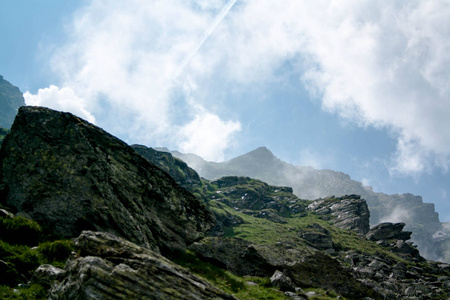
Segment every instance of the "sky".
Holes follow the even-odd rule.
[[[210,161],[223,161],[248,152],[260,146],[266,146],[279,158],[293,164],[345,172],[355,179],[373,187],[374,191],[389,193],[410,193],[423,196],[424,202],[434,203],[442,221],[450,222],[450,3],[446,0],[422,1],[330,0],[305,1],[245,0],[91,0],[71,1],[49,0],[1,0],[0,5],[0,74],[23,92],[27,105],[39,105],[73,113],[99,126],[127,142],[197,154]]]

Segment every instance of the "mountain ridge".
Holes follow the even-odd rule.
[[[433,235],[444,231],[433,203],[424,203],[421,197],[409,193],[388,195],[384,193],[374,192],[372,188],[365,186],[360,182],[351,179],[350,175],[341,172],[326,169],[318,170],[308,166],[296,166],[283,161],[278,158],[266,147],[259,147],[254,150],[221,163],[208,162],[195,155],[181,153],[177,151],[170,152],[175,156],[183,160],[203,177],[207,179],[212,180],[225,176],[247,176],[265,181],[270,184],[276,185],[291,186],[297,196],[303,199],[317,199],[332,196],[342,196],[348,194],[358,194],[367,201],[371,212],[370,222],[372,226],[382,222],[406,222],[406,229],[413,232],[412,240],[418,245],[421,252],[428,258],[436,260],[450,260],[446,255],[448,245],[441,239],[434,239]]]

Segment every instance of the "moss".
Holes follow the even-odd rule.
[[[53,265],[57,267],[63,268],[71,252],[75,250],[74,244],[72,240],[58,240],[54,241],[41,243],[37,249],[40,255],[41,263],[49,264]]]
[[[40,285],[36,284],[31,284],[33,285],[23,287],[15,288],[7,287],[9,286],[0,285],[0,298],[3,299],[47,299],[47,290]]]
[[[19,244],[32,246],[37,245],[41,236],[42,230],[38,223],[30,219],[21,216],[17,216],[13,218],[8,217],[0,218],[0,239],[1,239],[11,244]]]
[[[39,257],[37,252],[24,245],[12,245],[0,240],[0,255],[3,265],[0,269],[0,285],[15,285],[19,283],[28,281],[31,277],[32,273],[40,264]]]

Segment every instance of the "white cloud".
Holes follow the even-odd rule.
[[[233,132],[239,130],[237,121],[222,121],[223,107],[231,92],[257,84],[285,80],[286,65],[312,93],[316,95],[325,110],[335,113],[359,125],[388,129],[398,141],[391,168],[393,174],[416,174],[437,166],[447,169],[450,164],[450,67],[450,7],[447,0],[423,1],[377,1],[373,0],[307,1],[280,1],[276,0],[238,1],[197,52],[198,46],[222,9],[229,1],[136,0],[122,1],[91,0],[75,14],[73,23],[68,26],[69,34],[67,40],[52,57],[53,68],[62,79],[58,86],[76,91],[79,97],[75,106],[96,117],[98,123],[120,136],[128,136],[130,140],[181,148],[197,153],[219,158],[232,141]],[[40,102],[49,104],[62,102],[53,96]],[[219,145],[204,139],[221,136]],[[192,131],[203,125],[212,126],[196,134]],[[43,98],[43,91],[34,96],[28,93],[28,98]],[[216,88],[221,88],[224,96],[214,98],[217,94]],[[223,130],[229,135],[214,134],[212,130]],[[197,107],[206,107],[211,111],[199,113]],[[219,154],[211,155],[213,149],[219,149]],[[186,58],[190,63],[183,69]],[[181,127],[184,134],[176,134]]]
[[[241,130],[241,126],[239,122],[228,121],[224,122],[216,115],[206,112],[196,115],[192,122],[181,128],[180,135],[183,141],[180,145],[180,150],[185,153],[195,153],[207,160],[214,161],[222,161],[224,158],[224,151],[230,143],[232,138],[233,134]]]
[[[38,93],[34,95],[28,92],[24,92],[24,98],[27,105],[49,107],[58,110],[71,112],[83,118],[92,123],[95,123],[95,118],[86,108],[86,104],[84,100],[78,96],[76,94],[71,88],[61,88],[61,89],[56,86],[51,85],[49,88],[39,89]]]

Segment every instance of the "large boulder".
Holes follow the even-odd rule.
[[[91,230],[111,232],[138,244],[163,253],[171,253],[178,250],[184,250],[187,245],[201,238],[214,224],[214,217],[193,195],[181,187],[165,172],[148,161],[123,142],[99,128],[69,113],[63,113],[40,107],[21,107],[9,135],[5,138],[0,153],[0,201],[15,208],[19,212],[27,214],[43,226],[44,232],[66,238],[78,236],[82,230]]]
[[[74,241],[79,254],[70,258],[64,269],[61,280],[53,285],[49,292],[49,299],[193,299],[237,299],[212,286],[204,280],[197,277],[188,271],[154,252],[108,233],[85,231]]]
[[[411,236],[411,232],[403,231],[404,226],[405,228],[405,223],[393,223],[385,222],[377,225],[370,229],[370,231],[366,234],[366,238],[369,240],[375,241],[395,239],[404,241],[409,240]]]
[[[370,227],[369,223],[370,213],[366,201],[362,199],[361,200],[359,195],[347,195],[340,197],[334,197],[318,200],[312,203],[308,206],[308,210],[312,211],[320,215],[331,215],[330,222],[337,227],[348,230],[354,231],[360,235],[364,235],[368,232]]]

